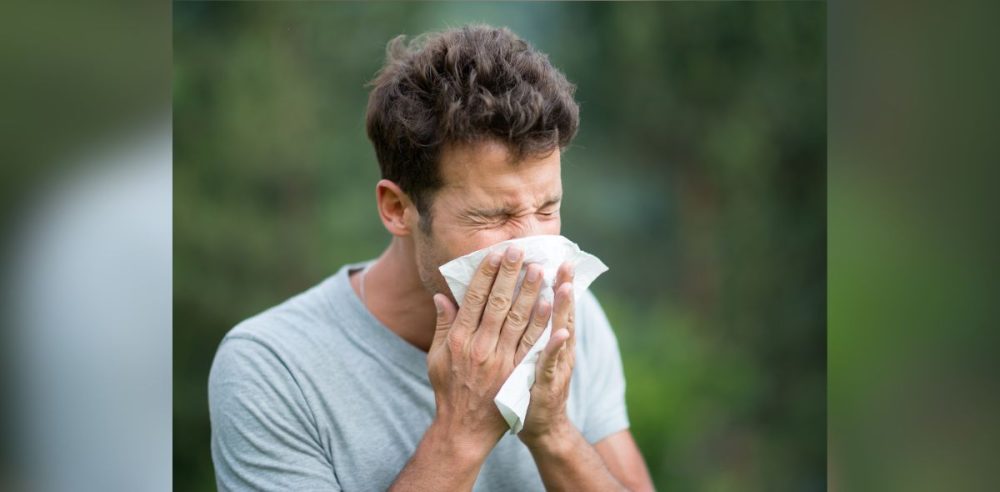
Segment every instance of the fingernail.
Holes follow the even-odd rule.
[[[533,282],[537,281],[540,276],[540,273],[537,267],[529,267],[527,272],[526,281]]]
[[[491,265],[493,266],[497,266],[500,264],[502,256],[500,253],[492,253],[490,256],[489,260]]]
[[[510,261],[516,261],[521,258],[522,250],[518,247],[512,246],[507,249],[507,259]]]
[[[441,314],[442,310],[442,307],[437,295],[433,295],[433,300],[436,310],[437,314]]]

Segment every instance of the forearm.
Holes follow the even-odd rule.
[[[554,491],[570,490],[577,491],[628,491],[609,471],[598,453],[574,426],[566,425],[559,430],[528,445],[546,489]]]
[[[435,421],[425,433],[413,455],[399,474],[389,490],[394,491],[436,491],[447,490],[464,491],[471,490],[482,466],[491,448],[468,438],[458,436],[442,423]]]

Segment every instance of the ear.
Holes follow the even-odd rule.
[[[376,186],[376,199],[379,215],[387,231],[394,236],[407,236],[411,234],[419,219],[418,213],[415,205],[406,193],[394,182],[386,179],[381,179]]]

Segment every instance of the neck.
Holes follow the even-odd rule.
[[[387,327],[408,342],[426,352],[430,347],[434,332],[436,316],[432,296],[424,287],[420,279],[411,246],[398,238],[394,238],[389,246],[377,260],[372,264],[363,278],[356,274],[352,277],[352,284],[356,292],[360,292],[360,280],[364,281],[365,304],[375,317]]]

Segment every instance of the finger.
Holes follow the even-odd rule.
[[[516,347],[531,319],[532,310],[536,303],[541,290],[542,268],[539,264],[532,264],[527,267],[526,273],[516,300],[507,315],[500,333],[497,348],[498,353],[504,354],[508,357],[513,358]]]
[[[557,272],[556,283],[555,281],[554,288],[557,294],[559,288],[565,283],[573,283],[575,276],[575,267],[572,263],[567,261],[560,265],[560,267]],[[572,333],[574,329],[572,321],[574,312],[572,304],[574,304],[575,296],[570,296],[571,305],[569,311],[568,328]]]
[[[515,364],[519,364],[524,358],[544,331],[550,319],[552,311],[551,304],[547,301],[543,300],[539,301],[532,315],[532,320],[521,337],[514,358]]]
[[[483,259],[472,279],[467,290],[461,307],[458,312],[458,325],[454,329],[461,330],[464,334],[473,332],[480,322],[484,307],[486,303],[495,278],[500,266],[502,252],[492,252]]]
[[[575,276],[575,266],[571,262],[567,261],[562,263],[557,271],[556,281],[552,287],[556,289],[566,282],[572,282]]]
[[[573,293],[573,285],[569,282],[565,282],[556,289],[552,319],[552,331],[563,329],[567,329],[572,334],[573,327],[571,326],[573,319],[574,310]]]
[[[438,346],[446,341],[449,333],[457,314],[457,309],[445,294],[434,294],[433,299],[436,310],[436,326],[434,335],[431,346],[432,351]]]
[[[474,342],[481,351],[495,351],[501,327],[507,315],[511,305],[514,289],[521,269],[523,258],[523,250],[516,246],[510,246],[503,258],[483,311],[482,319],[475,331],[475,338]]]
[[[563,328],[569,329],[568,324],[572,320],[573,302],[573,287],[571,283],[565,283],[556,289],[552,322],[553,330],[557,330]]]
[[[550,384],[555,378],[559,364],[561,352],[565,350],[566,342],[569,337],[569,332],[565,329],[560,329],[552,333],[548,343],[542,353],[536,371],[536,382],[543,385]]]

